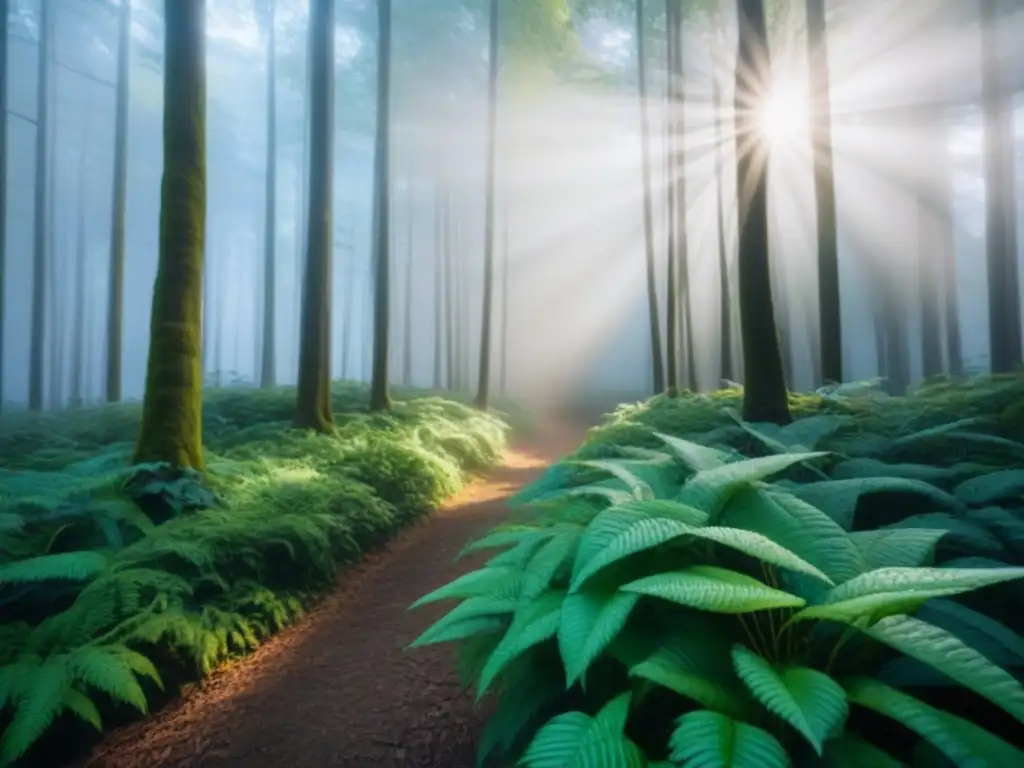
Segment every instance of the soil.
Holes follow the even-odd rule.
[[[546,466],[581,442],[582,428],[559,425],[542,428],[534,439],[508,452],[502,465],[471,484],[424,521],[340,576],[338,587],[301,622],[275,636],[251,655],[220,670],[151,718],[110,733],[76,768],[284,768],[372,768],[472,768],[485,712],[473,705],[473,693],[460,687],[451,644],[406,650],[406,646],[452,606],[447,602],[406,610],[418,597],[482,563],[490,554],[480,553],[452,562],[464,544],[506,517],[505,497],[538,476]]]

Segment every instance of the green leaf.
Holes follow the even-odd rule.
[[[907,656],[929,665],[966,688],[987,699],[1020,721],[1024,723],[1024,687],[1011,675],[949,632],[910,616],[891,616],[870,627],[859,628],[865,635]]]
[[[521,600],[532,600],[546,590],[565,562],[572,558],[581,541],[581,534],[577,532],[566,532],[554,535],[536,552],[525,568]]]
[[[567,596],[563,603],[558,632],[558,644],[565,668],[567,683],[571,684],[581,677],[589,666],[616,636],[625,624],[640,595],[627,592],[612,592],[583,589]]]
[[[973,768],[986,768],[990,766],[1003,766],[1024,765],[1024,753],[971,722],[935,708],[913,697],[868,678],[856,678],[843,682],[849,699],[853,703],[887,716],[927,740],[958,765]]]
[[[561,605],[566,593],[559,591],[551,591],[540,596],[535,600],[521,607],[517,612],[503,639],[493,651],[480,675],[477,696],[478,700],[484,695],[494,680],[513,659],[530,648],[554,637],[558,629]]]
[[[538,731],[519,763],[527,768],[644,768],[646,761],[642,751],[622,733],[630,704],[630,693],[626,692],[611,700],[592,718],[580,712],[568,712],[553,718]]]
[[[693,608],[719,613],[737,614],[782,607],[801,607],[806,603],[802,598],[767,586],[753,578],[737,572],[711,566],[692,566],[686,569],[644,577],[619,588],[623,591],[640,593],[660,598]]]
[[[839,585],[830,592],[826,603],[808,607],[792,617],[793,621],[812,619],[829,619],[846,623],[864,618],[874,619],[911,611],[930,599],[969,592],[989,585],[1021,578],[1024,574],[1024,568],[963,569],[945,568],[894,568],[875,569]]]
[[[695,472],[714,469],[729,463],[732,459],[731,454],[716,448],[710,447],[658,432],[654,432],[655,436],[662,440],[673,452],[684,465]]]
[[[965,480],[956,487],[953,492],[956,497],[965,503],[974,506],[983,506],[1006,500],[1018,499],[1024,495],[1024,469],[1014,468],[993,472]]]
[[[732,658],[736,673],[758,700],[771,712],[787,722],[805,737],[820,756],[825,740],[842,728],[848,713],[846,694],[842,687],[825,673],[805,667],[793,666],[777,670],[765,659],[742,646],[738,645],[733,647]]]
[[[432,625],[410,644],[410,648],[462,638],[480,632],[494,631],[496,627],[502,626],[501,616],[514,613],[519,604],[518,597],[509,595],[488,595],[468,599],[461,603]]]
[[[78,679],[110,696],[114,700],[128,704],[136,708],[142,714],[148,714],[148,704],[144,693],[136,677],[133,667],[138,665],[138,655],[123,647],[95,646],[87,646],[74,650],[68,657],[68,663]],[[150,668],[152,675],[156,675],[156,671],[150,663]]]
[[[43,665],[36,667],[31,677],[26,683],[17,699],[14,714],[0,741],[0,765],[6,766],[23,756],[27,751],[45,732],[60,712],[64,709],[68,691],[71,687],[73,674],[65,656],[50,657]]]
[[[954,497],[925,482],[901,478],[885,477],[874,477],[845,480],[830,480],[803,484],[791,489],[794,494],[823,511],[845,529],[850,529],[853,525],[854,513],[861,496],[877,493],[892,493],[911,494],[924,497],[938,505],[956,511],[963,509],[963,504]]]
[[[782,745],[768,732],[752,725],[734,720],[716,712],[702,710],[682,715],[670,739],[671,760],[684,768],[790,768],[791,762]]]
[[[570,463],[607,472],[623,483],[629,490],[632,497],[638,500],[648,500],[654,498],[654,494],[650,486],[615,460],[579,460]]]
[[[795,454],[785,454],[745,460],[698,472],[684,487],[677,498],[678,501],[705,511],[713,518],[718,513],[733,494],[745,487],[779,473],[799,463],[829,455],[825,452],[811,452]]]
[[[868,570],[890,567],[915,567],[920,566],[930,559],[939,540],[949,532],[947,530],[922,528],[892,528],[876,530],[857,531],[850,534],[850,538],[861,552]]]
[[[713,526],[695,527],[674,520],[649,518],[636,521],[623,530],[581,568],[573,579],[571,590],[577,590],[587,578],[601,569],[626,557],[680,538],[689,537],[719,544],[741,552],[760,561],[810,575],[827,583],[832,583],[828,577],[812,565],[760,534],[740,529]]]
[[[826,743],[823,758],[824,765],[830,768],[905,768],[904,764],[883,750],[853,733],[845,732],[836,738],[830,740]]]
[[[517,579],[523,579],[520,569],[508,566],[487,567],[464,574],[453,581],[421,597],[409,607],[410,610],[432,602],[448,599],[462,599],[482,596],[492,592],[501,585],[510,585]]]
[[[0,583],[6,582],[11,584],[55,580],[87,581],[102,573],[107,567],[108,561],[105,555],[94,551],[85,550],[65,553],[43,555],[2,565],[0,565]]]
[[[102,732],[103,728],[101,716],[93,701],[85,694],[70,686],[65,693],[64,708],[76,715],[81,720],[93,726],[97,732]]]

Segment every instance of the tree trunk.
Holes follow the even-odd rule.
[[[411,178],[407,183],[407,209],[404,290],[404,310],[403,345],[402,349],[403,355],[403,381],[406,386],[412,386],[412,349],[413,323],[412,319],[413,307],[414,246],[413,242],[415,218],[415,200]]]
[[[942,131],[940,154],[936,154],[938,194],[936,213],[939,228],[938,243],[939,265],[942,275],[943,307],[944,312],[946,363],[948,372],[956,377],[964,373],[959,312],[957,263],[956,256],[954,210],[950,160],[948,145],[948,125]]]
[[[1015,184],[1015,159],[1013,95],[1001,82],[998,25],[998,0],[981,0],[982,60],[982,85],[983,93],[986,205],[986,233],[990,350],[990,368],[993,373],[1009,372],[1021,363],[1022,350],[1020,306],[1017,261],[1017,210]]]
[[[128,113],[130,86],[131,0],[122,0],[119,16],[119,41],[117,65],[116,108],[115,116],[113,193],[107,307],[105,392],[106,402],[118,402],[122,396],[123,301],[124,293],[125,226],[127,179]]]
[[[442,203],[442,184],[439,170],[435,178],[434,191],[435,225],[434,238],[433,266],[434,280],[434,321],[433,380],[433,388],[439,391],[443,385],[443,375],[442,370],[443,360],[442,355],[444,336],[444,320],[443,301],[444,279],[443,245],[444,221],[444,209]]]
[[[500,374],[500,391],[503,397],[507,395],[508,349],[508,325],[510,288],[509,284],[510,264],[510,215],[509,195],[506,185],[506,193],[504,197],[502,255],[502,293],[501,304],[502,308],[500,333],[501,345]]]
[[[821,376],[824,382],[842,382],[841,292],[839,282],[837,226],[832,140],[828,39],[825,12],[825,0],[807,0],[806,7],[808,35],[811,134],[814,163],[814,178],[817,221],[819,329]]]
[[[480,409],[487,409],[489,398],[493,303],[494,263],[495,176],[495,152],[497,125],[497,86],[499,63],[499,21],[497,0],[490,0],[488,104],[485,217],[484,269],[481,333],[477,389],[475,404]]]
[[[4,339],[6,308],[5,301],[6,242],[7,204],[7,182],[8,170],[7,155],[8,95],[7,87],[2,87],[0,91],[0,415],[4,407],[4,383],[5,377],[4,356],[5,352]],[[0,0],[0,83],[8,83],[8,44],[9,22],[9,0]]]
[[[678,7],[676,0],[665,0],[666,24],[666,63],[665,118],[664,132],[665,140],[666,203],[667,265],[666,286],[666,391],[673,396],[678,392],[678,355],[679,351],[677,314],[678,302],[676,267],[676,229],[677,223],[674,175],[676,171],[675,154],[676,138],[674,131],[676,102],[673,81],[675,37],[673,30],[677,28],[675,17]]]
[[[48,158],[47,153],[49,92],[50,3],[40,3],[39,14],[39,40],[37,64],[37,108],[36,123],[33,240],[33,269],[31,307],[29,378],[28,406],[30,410],[39,411],[43,406],[45,340],[46,336],[47,236],[48,232],[47,203]]]
[[[947,150],[943,145],[946,135],[941,112],[926,111],[913,127],[919,135],[927,165],[928,188],[919,193],[916,201],[918,226],[917,260],[920,316],[922,339],[922,372],[925,379],[943,372],[941,293],[942,272],[941,263],[936,263],[944,246],[942,240],[947,234],[939,217],[937,201],[942,195],[939,185],[941,176],[937,171],[942,162],[941,154]]]
[[[665,388],[665,370],[662,350],[654,244],[651,170],[650,129],[649,110],[647,100],[647,73],[644,25],[644,0],[636,0],[636,21],[635,32],[637,40],[638,96],[640,112],[642,190],[643,196],[643,217],[650,342],[652,361],[653,391],[660,394]]]
[[[73,333],[70,390],[70,404],[76,408],[83,404],[83,383],[86,336],[85,320],[87,295],[86,286],[87,262],[87,220],[86,211],[88,196],[86,177],[87,166],[86,161],[89,135],[87,127],[83,132],[79,166],[79,181],[75,257],[73,316],[74,320]]]
[[[758,138],[757,113],[759,95],[771,78],[763,0],[738,0],[739,22],[739,41],[735,80],[736,135],[740,138],[737,153],[737,189],[739,193],[739,250],[738,265],[740,312],[745,377],[743,419],[753,422],[787,423],[791,421],[771,289],[767,211],[768,169],[767,149]]]
[[[446,372],[445,378],[447,390],[452,390],[456,389],[456,364],[457,360],[455,331],[456,291],[453,244],[451,194],[450,188],[446,185],[444,191],[443,205],[444,217],[444,266],[445,300]]]
[[[377,111],[376,123],[374,191],[374,225],[375,257],[373,355],[369,408],[374,411],[390,409],[388,372],[390,292],[389,245],[390,229],[389,190],[391,185],[390,170],[391,60],[391,0],[378,0],[378,36]]]
[[[310,91],[310,164],[308,199],[307,247],[305,263],[295,426],[326,433],[332,425],[330,348],[333,229],[334,49],[334,0],[312,0],[310,15],[311,86]]]
[[[167,462],[175,467],[203,470],[202,427],[201,323],[204,237],[206,202],[205,123],[206,99],[205,49],[205,0],[165,0],[165,54],[163,138],[163,173],[161,196],[159,263],[154,288],[146,382],[140,431],[134,454],[134,462]]]
[[[712,73],[713,103],[715,118],[715,146],[714,150],[716,182],[716,217],[718,236],[718,252],[719,286],[720,378],[724,380],[732,380],[735,376],[732,363],[732,334],[730,290],[730,281],[725,234],[724,197],[724,140],[723,121],[724,105],[717,61]]]
[[[269,0],[269,16],[267,26],[266,60],[267,76],[266,110],[267,132],[264,231],[264,264],[261,360],[260,367],[260,385],[264,388],[275,387],[276,379],[276,321],[276,278],[275,269],[276,247],[276,56],[275,34],[276,0]]]

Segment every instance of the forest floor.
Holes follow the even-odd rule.
[[[432,515],[339,576],[338,588],[296,625],[275,636],[249,656],[221,669],[151,718],[113,732],[76,768],[159,768],[184,765],[190,768],[286,766],[471,768],[474,764],[476,741],[487,712],[474,707],[472,692],[461,689],[451,646],[431,646],[406,652],[405,647],[448,609],[439,602],[410,613],[407,608],[423,594],[480,565],[488,553],[477,553],[455,563],[454,559],[464,544],[506,518],[508,497],[582,442],[584,427],[551,422],[508,451],[501,465],[463,489]]]

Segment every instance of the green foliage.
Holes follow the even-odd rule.
[[[500,698],[480,748],[480,762],[502,755],[523,765],[750,766],[1012,765],[1024,762],[1019,724],[1024,722],[1024,640],[1017,625],[1024,567],[1024,484],[1015,463],[1022,448],[1015,421],[1002,417],[1011,401],[1024,397],[1024,378],[988,377],[969,381],[934,381],[901,399],[882,394],[869,382],[791,398],[797,422],[787,427],[742,423],[733,411],[742,393],[735,390],[667,398],[622,407],[577,451],[519,494],[514,518],[466,547],[466,551],[499,550],[486,564],[416,602],[460,601],[412,645],[459,641],[466,683]]]
[[[145,714],[162,687],[201,678],[224,660],[251,651],[275,631],[296,621],[319,592],[331,585],[337,566],[352,562],[459,487],[468,472],[492,464],[503,449],[507,428],[499,418],[432,396],[397,402],[391,415],[366,415],[364,389],[342,383],[334,389],[339,425],[334,435],[320,436],[287,428],[295,398],[290,390],[215,390],[207,400],[207,475],[172,474],[162,465],[125,466],[131,449],[126,439],[139,422],[137,404],[57,414],[13,414],[0,427],[0,496],[0,761],[0,766],[13,763],[62,720],[76,717],[99,731],[119,703]]]

